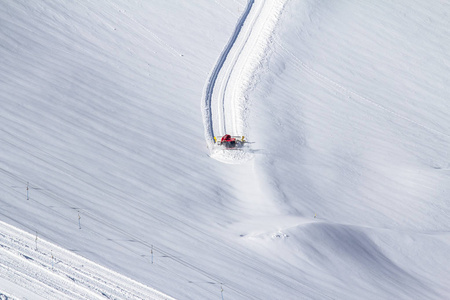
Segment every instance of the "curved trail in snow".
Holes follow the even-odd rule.
[[[235,42],[254,3],[254,0],[249,0],[247,4],[246,8],[238,21],[234,32],[221,54],[213,69],[204,89],[203,100],[203,105],[202,109],[205,128],[205,137],[207,142],[208,148],[211,148],[214,143],[214,133],[212,117],[211,112],[211,102],[214,89],[218,75],[226,60],[229,53]]]
[[[214,135],[221,136],[225,134],[230,134],[236,136],[244,136],[246,132],[244,114],[246,108],[245,93],[250,87],[257,67],[267,54],[268,44],[286,0],[249,0],[245,9],[238,21],[233,34],[218,59],[205,86],[203,97],[202,108],[206,142],[213,158],[226,163],[239,163],[250,160],[253,154],[245,149],[234,151],[219,149],[214,145]]]

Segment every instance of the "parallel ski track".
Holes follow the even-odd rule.
[[[222,52],[212,71],[210,76],[206,84],[203,95],[202,109],[205,129],[205,136],[207,144],[210,149],[214,143],[214,132],[212,116],[211,111],[211,107],[212,97],[215,85],[219,74],[233,46],[236,41],[247,18],[254,4],[254,0],[248,0],[247,5],[236,25],[235,30],[233,34],[225,47]]]
[[[246,47],[248,39],[254,28],[254,26],[261,12],[265,2],[261,2],[252,6],[253,11],[257,10],[256,13],[252,13],[253,17],[249,20],[247,14],[246,20],[249,24],[246,28],[245,32],[241,32],[239,36],[243,38],[241,43],[236,43],[236,39],[233,44],[235,47],[235,51],[233,57],[229,59],[229,63],[227,68],[223,69],[225,62],[222,66],[221,71],[224,70],[221,83],[217,89],[217,100],[218,108],[217,112],[218,116],[218,131],[219,135],[223,135],[227,133],[234,135],[238,135],[235,119],[236,118],[233,105],[235,99],[227,97],[228,92],[228,88],[234,88],[230,85],[230,81],[234,69],[239,58],[242,54],[244,47]],[[233,120],[232,124],[227,126],[229,123],[227,119],[227,111],[230,111]]]
[[[213,139],[215,135],[231,134],[237,136],[244,135],[245,120],[239,111],[245,107],[245,103],[242,103],[241,94],[245,88],[245,81],[249,84],[248,79],[252,77],[251,73],[255,72],[255,66],[252,60],[257,61],[263,59],[269,42],[268,38],[274,29],[271,25],[275,24],[284,6],[284,1],[270,0],[249,0],[245,9],[241,16],[231,37],[218,59],[205,86],[202,103],[206,142],[210,150],[214,144]]]

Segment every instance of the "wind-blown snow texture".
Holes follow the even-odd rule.
[[[449,103],[450,54],[450,7],[445,2],[403,1],[285,1],[274,29],[255,43],[255,51],[244,52],[248,62],[237,63],[246,77],[245,86],[229,88],[243,94],[236,106],[255,158],[240,165],[223,164],[211,158],[205,144],[203,111],[198,110],[205,84],[248,2],[244,1],[85,1],[4,1],[0,7],[0,194],[1,220],[34,234],[103,266],[177,299],[221,299],[238,299],[450,299],[448,255],[450,251],[449,153],[450,139]],[[12,280],[1,273],[1,285]],[[0,294],[11,295],[0,285]],[[26,200],[27,181],[30,200]],[[254,6],[267,3],[255,0]]]

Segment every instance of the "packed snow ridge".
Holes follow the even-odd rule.
[[[246,116],[249,110],[249,101],[246,94],[256,82],[255,74],[261,63],[268,54],[268,44],[278,21],[286,1],[280,0],[269,1],[265,0],[248,0],[247,5],[237,23],[233,34],[218,59],[205,86],[202,105],[202,109],[204,121],[206,142],[213,158],[222,162],[235,164],[250,160],[253,156],[251,149],[247,145],[240,149],[230,151],[214,145],[214,136],[221,136],[228,134],[235,136],[244,136],[248,133]]]

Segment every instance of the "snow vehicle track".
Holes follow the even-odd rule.
[[[118,298],[125,299],[173,299],[149,287],[103,267],[66,250],[0,221],[1,226],[0,237],[0,282],[7,281],[8,288],[0,287],[0,293],[10,297],[24,298],[28,295],[25,290],[33,292],[33,297],[40,296],[44,298],[65,299],[114,299]]]
[[[238,21],[234,32],[224,49],[220,55],[218,60],[214,67],[208,80],[206,84],[203,96],[202,109],[205,128],[205,136],[207,144],[210,149],[214,143],[214,132],[212,116],[211,109],[211,103],[215,85],[220,71],[224,64],[226,59],[238,36],[251,9],[255,0],[249,0],[247,4],[246,8]]]
[[[245,93],[249,88],[257,66],[266,55],[268,43],[284,5],[284,1],[249,0],[243,13],[238,21],[234,32],[221,54],[215,66],[205,87],[202,105],[206,141],[212,157],[220,161],[228,163],[239,163],[251,159],[252,155],[250,151],[227,151],[214,147],[214,136],[228,134],[236,136],[243,136],[247,134],[243,112],[246,108]]]

